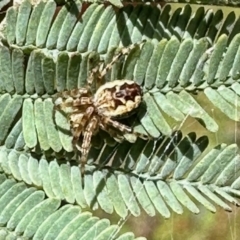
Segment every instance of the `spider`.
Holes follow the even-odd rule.
[[[63,110],[70,107],[71,110],[68,116],[73,137],[72,143],[77,152],[81,152],[80,162],[82,175],[84,172],[84,167],[87,161],[87,157],[91,146],[91,139],[99,130],[99,128],[109,133],[111,137],[116,137],[116,131],[123,133],[132,133],[132,128],[117,121],[120,118],[125,118],[134,113],[142,101],[142,89],[138,84],[131,80],[116,80],[102,84],[102,81],[107,72],[111,69],[114,63],[119,60],[121,56],[128,54],[136,44],[131,46],[128,48],[123,48],[104,69],[104,64],[102,64],[93,69],[87,80],[87,86],[82,88],[78,88],[68,91],[64,91],[58,94],[54,104],[56,109]],[[92,85],[96,81],[97,90],[94,94],[91,89]],[[81,146],[79,144],[79,137],[83,138]]]

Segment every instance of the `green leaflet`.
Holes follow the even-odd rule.
[[[1,46],[0,49],[0,60],[1,72],[1,76],[0,91],[2,92],[6,91],[10,93],[13,93],[14,89],[13,78],[12,74],[12,70],[11,65],[12,65],[10,51],[7,47]]]
[[[19,8],[17,20],[16,25],[16,41],[17,45],[21,45],[20,46],[24,45],[24,43],[26,36],[29,18],[31,13],[31,6],[32,8],[30,1],[23,1]]]
[[[56,9],[56,3],[53,1],[48,1],[45,5],[45,6],[41,15],[36,36],[36,46],[41,47],[43,47],[44,46],[47,39],[48,33],[52,19]]]
[[[130,183],[126,176],[122,175],[119,175],[118,179],[119,189],[123,198],[123,199],[125,203],[127,207],[128,205],[128,210],[135,216],[139,216],[141,212],[137,202],[134,196]]]

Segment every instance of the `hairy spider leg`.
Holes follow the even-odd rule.
[[[76,101],[76,99],[80,99],[83,98],[83,103],[84,105],[84,101],[87,97],[88,99],[90,95],[89,89],[85,88],[78,88],[80,89],[75,89],[67,91],[63,91],[63,92],[57,94],[54,103],[55,103],[54,106],[56,109],[61,109],[65,107],[71,107],[73,101]]]
[[[111,62],[109,63],[104,67],[105,63],[104,62],[100,62],[95,68],[93,68],[88,79],[88,87],[91,88],[93,81],[96,80],[96,86],[97,90],[103,83],[102,82],[104,77],[107,73],[108,71],[112,69],[113,65],[123,56],[127,55],[136,47],[141,43],[136,43],[127,47],[123,47],[113,58]],[[141,41],[144,42],[146,41]]]
[[[93,89],[94,91],[100,87],[100,86],[104,84],[103,82],[104,80],[101,75],[101,71],[103,70],[104,66],[104,62],[102,61],[100,61],[98,65],[90,71],[90,72],[89,76],[87,80],[88,86],[89,89]],[[97,85],[93,86],[93,84],[94,83]],[[92,88],[94,87],[95,89]]]
[[[68,99],[70,97],[75,98],[79,98],[83,96],[88,96],[90,93],[88,88],[77,88],[75,89],[64,91],[61,92],[56,95],[58,97],[56,98]]]
[[[108,125],[104,125],[103,123],[99,123],[100,128],[106,132],[113,138],[118,142],[122,142],[124,139],[124,137],[118,134],[118,132],[114,129],[110,128],[110,126]]]
[[[81,172],[83,175],[84,171],[84,166],[81,164],[85,165],[87,160],[87,156],[89,149],[85,146],[90,145],[91,137],[90,138],[90,139],[87,137],[85,132],[88,131],[97,129],[97,125],[96,127],[90,129],[90,125],[91,127],[93,125],[92,120],[96,118],[97,117],[93,117],[91,120],[91,116],[92,115],[94,111],[94,107],[90,106],[86,108],[83,115],[83,109],[75,108],[76,111],[72,114],[70,124],[71,122],[72,127],[72,131],[73,137],[72,143],[76,148],[82,155],[79,161],[81,165]],[[78,142],[81,135],[82,133],[83,135],[83,139],[82,146],[79,146]],[[86,125],[86,129],[84,132],[83,130]]]
[[[134,43],[136,44],[133,44],[127,47],[122,47],[124,48],[120,49],[119,53],[118,53],[115,55],[110,63],[106,65],[106,67],[101,70],[100,74],[100,78],[103,78],[107,73],[113,66],[121,57],[129,54],[132,50],[138,46],[139,46],[139,43]]]
[[[99,63],[97,66],[93,68],[90,72],[90,74],[87,80],[89,90],[90,88],[91,90],[92,84],[97,77],[98,79],[99,71]]]
[[[88,97],[80,97],[82,98],[74,99],[72,105],[74,107],[76,107],[86,105],[90,105],[94,102],[92,102],[92,98]]]
[[[57,99],[55,102],[56,106],[55,104],[56,108],[58,108],[63,109],[68,107],[72,107],[74,108],[78,107],[92,104],[92,99],[87,97],[83,97],[78,99],[72,99],[72,98],[65,100],[67,101],[62,101],[61,99]]]
[[[83,140],[81,148],[81,152],[82,154],[80,159],[81,169],[81,173],[83,177],[85,170],[85,165],[87,161],[87,157],[91,146],[91,139],[93,134],[98,128],[99,119],[95,116],[93,116],[93,117],[88,124],[87,123],[86,129],[83,133]]]
[[[79,150],[78,147],[78,141],[80,134],[81,136],[82,130],[84,126],[82,122],[82,120],[84,116],[84,114],[83,113],[79,111],[80,112],[75,112],[71,115],[70,122],[70,123],[72,127],[72,133],[73,137],[72,142],[73,146],[76,147],[77,150]]]
[[[73,145],[77,148],[77,150],[81,152],[81,147],[79,147],[78,142],[80,136],[82,132],[82,130],[87,124],[87,123],[94,111],[94,107],[90,106],[86,108],[88,109],[84,109],[84,113],[83,114],[83,109],[79,108],[75,108],[75,111],[73,112],[71,116],[70,123],[72,125],[73,133],[72,131],[73,136],[73,140],[72,141]]]
[[[131,133],[132,132],[132,128],[128,126],[113,120],[110,118],[103,118],[103,123],[106,125],[110,125],[119,130],[122,132],[127,132]]]

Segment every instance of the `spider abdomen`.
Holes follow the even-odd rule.
[[[100,115],[112,118],[120,118],[131,115],[134,110],[138,108],[142,100],[142,92],[141,88],[138,84],[131,80],[114,80],[114,81],[106,83],[99,88],[95,94],[93,102],[95,107]]]

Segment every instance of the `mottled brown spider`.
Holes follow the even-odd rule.
[[[120,57],[127,54],[134,46],[133,44],[130,48],[123,48],[104,69],[103,64],[93,69],[87,81],[87,86],[83,88],[73,89],[73,90],[61,92],[58,96],[55,102],[56,109],[57,108],[64,111],[66,108],[70,108],[69,118],[73,137],[73,145],[77,151],[81,151],[81,156],[80,160],[82,173],[84,173],[84,167],[87,160],[88,153],[90,149],[92,136],[98,132],[99,128],[109,133],[113,137],[117,136],[114,129],[123,133],[132,133],[132,128],[117,121],[116,119],[127,117],[133,113],[139,106],[142,100],[142,91],[140,86],[132,80],[116,80],[102,84],[104,76],[107,72]],[[94,95],[91,89],[92,85],[95,80],[96,82],[97,89]],[[82,137],[83,139],[81,146],[79,144],[79,138]]]

